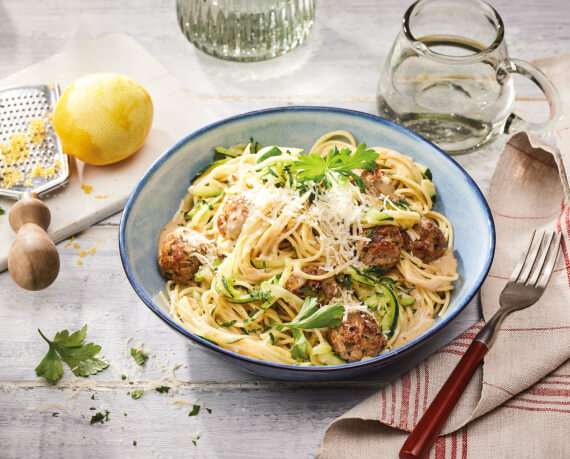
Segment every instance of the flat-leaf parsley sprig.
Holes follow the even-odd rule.
[[[346,148],[339,150],[336,146],[328,152],[324,158],[315,152],[308,155],[302,155],[293,163],[292,168],[296,173],[296,177],[300,182],[311,181],[317,184],[321,183],[327,188],[331,186],[331,182],[334,180],[333,173],[352,178],[362,192],[366,188],[363,179],[353,171],[354,169],[375,170],[377,169],[376,159],[380,156],[373,150],[366,150],[366,144],[362,143],[358,145],[355,151],[351,153],[350,149]]]
[[[107,368],[110,364],[102,357],[95,357],[100,352],[101,347],[93,343],[83,344],[86,335],[87,325],[84,325],[82,329],[77,331],[70,335],[67,329],[57,333],[51,341],[38,328],[38,331],[42,337],[49,345],[49,349],[43,360],[35,369],[37,376],[43,377],[52,382],[59,380],[63,374],[62,360],[68,365],[76,376],[87,376],[95,374]]]

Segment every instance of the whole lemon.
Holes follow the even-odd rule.
[[[54,128],[61,142],[64,153],[74,156],[91,165],[105,165],[117,162],[131,155],[140,148],[150,131],[153,115],[153,106],[150,96],[140,84],[125,76],[112,73],[98,73],[85,76],[72,83],[61,96],[55,108],[53,119]]]

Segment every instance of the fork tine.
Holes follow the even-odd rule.
[[[537,282],[538,278],[541,274],[544,263],[549,252],[550,247],[553,240],[555,236],[555,232],[551,232],[543,234],[543,243],[540,247],[537,255],[538,259],[535,263],[531,273],[530,277],[526,283],[527,285],[534,286]]]
[[[528,254],[527,255],[523,268],[518,278],[517,282],[522,283],[526,283],[534,265],[536,261],[538,253],[543,241],[545,234],[543,231],[541,234],[536,236],[536,237],[533,241]]]
[[[545,288],[549,280],[554,268],[557,257],[559,252],[559,248],[561,241],[561,235],[560,233],[555,236],[553,245],[552,243],[549,249],[548,254],[541,274],[537,282],[536,287],[539,288]]]
[[[527,257],[531,249],[533,242],[535,239],[536,230],[533,230],[529,243],[527,247],[523,252],[519,261],[515,267],[509,281],[512,282],[516,282],[522,270],[525,263]]]

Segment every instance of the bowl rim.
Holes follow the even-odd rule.
[[[146,306],[170,326],[191,340],[224,356],[240,360],[248,364],[296,373],[333,373],[345,370],[349,371],[368,366],[378,367],[386,365],[428,340],[454,320],[467,306],[479,290],[490,269],[494,257],[496,238],[494,222],[491,211],[483,194],[472,178],[454,159],[428,140],[407,128],[373,114],[347,109],[323,106],[284,106],[252,111],[228,117],[205,126],[185,136],[164,152],[154,161],[133,189],[125,205],[121,219],[119,231],[119,250],[123,268],[132,287]],[[430,146],[445,161],[450,161],[462,175],[467,185],[475,194],[484,211],[490,238],[488,247],[489,251],[485,264],[474,285],[467,293],[466,297],[456,310],[442,320],[408,343],[390,352],[362,361],[330,366],[300,366],[270,362],[242,355],[224,348],[194,334],[179,324],[153,302],[138,284],[128,263],[125,242],[125,227],[130,214],[140,192],[162,164],[189,142],[220,126],[246,119],[272,114],[280,112],[326,112],[354,116],[382,124]]]

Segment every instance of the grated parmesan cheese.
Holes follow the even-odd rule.
[[[93,187],[82,182],[81,187],[85,194],[90,194],[92,191]]]

